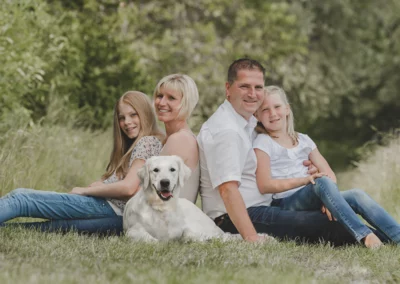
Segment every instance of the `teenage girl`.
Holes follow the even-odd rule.
[[[120,229],[121,224],[107,224],[107,222],[114,222],[122,219],[117,217],[122,215],[126,201],[138,191],[140,182],[136,172],[150,156],[158,155],[161,150],[164,136],[157,126],[155,115],[149,99],[145,94],[135,91],[128,91],[117,101],[114,111],[114,126],[113,137],[114,143],[109,162],[105,173],[99,181],[94,182],[86,187],[74,187],[70,193],[62,193],[21,188],[14,190],[0,199],[0,224],[16,217],[30,217],[48,219],[52,221],[44,222],[27,223],[24,225],[52,231],[75,228],[79,230],[79,225],[83,223],[87,231],[101,231],[101,227]]]
[[[360,214],[366,221],[378,231],[380,237],[386,241],[390,241],[400,244],[400,225],[378,204],[363,191],[356,189],[340,192],[336,184],[336,177],[328,163],[318,150],[314,142],[306,135],[294,131],[294,118],[285,93],[280,87],[270,86],[265,88],[265,96],[263,104],[256,112],[256,116],[259,121],[256,130],[258,134],[253,144],[257,158],[257,169],[256,173],[258,188],[262,194],[273,193],[273,200],[270,206],[277,206],[284,210],[301,211],[311,211],[321,209],[323,213],[327,214],[330,220],[334,219],[341,223],[354,237],[357,241],[362,242],[369,248],[375,248],[381,246],[381,240],[358,217],[356,213]],[[307,170],[303,165],[303,161],[308,159],[321,171],[312,175],[307,174]]]

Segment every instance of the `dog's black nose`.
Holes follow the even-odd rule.
[[[170,183],[171,182],[167,179],[162,179],[160,182],[161,186],[164,187],[169,187]]]

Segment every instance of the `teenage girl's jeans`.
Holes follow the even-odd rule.
[[[51,220],[46,222],[20,223],[18,224],[27,227],[34,227],[42,230],[53,231],[65,231],[73,229],[80,231],[85,231],[91,233],[95,232],[104,233],[111,230],[122,232],[122,217],[116,215],[113,209],[104,198],[101,198],[72,194],[19,188],[0,198],[0,224],[16,217],[30,217],[47,219]]]
[[[358,217],[356,213],[361,215],[368,223],[389,238],[393,242],[400,244],[400,226],[382,207],[363,191],[359,189],[354,189],[342,192],[339,191],[336,184],[332,180],[327,177],[322,177],[315,180],[315,185],[309,184],[288,197],[282,199],[274,200],[273,203],[277,204],[282,210],[301,211],[306,211],[319,210],[323,204],[331,213],[354,237],[358,242],[367,235],[372,232]]]

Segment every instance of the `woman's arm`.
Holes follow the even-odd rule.
[[[316,148],[310,153],[309,157],[311,161],[319,170],[320,171],[324,173],[336,183],[337,181],[335,174],[331,168],[326,160],[319,151],[318,148]]]
[[[114,198],[123,200],[127,200],[133,196],[139,189],[140,181],[137,175],[137,170],[143,166],[145,162],[143,159],[135,159],[132,164],[125,178],[117,182],[109,184],[99,184],[91,185],[87,187],[74,187],[70,193],[91,196]]]
[[[274,179],[271,177],[270,158],[268,154],[261,150],[256,148],[255,151],[257,159],[257,164],[256,177],[258,188],[261,194],[272,193],[277,193],[282,192],[301,186],[306,185],[310,182],[314,184],[314,179],[326,175],[323,173],[316,173],[312,175],[305,177],[300,178],[280,179]]]

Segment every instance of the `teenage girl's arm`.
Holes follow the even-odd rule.
[[[324,173],[331,179],[336,183],[337,181],[335,174],[331,168],[326,160],[319,151],[318,148],[313,149],[309,155],[309,158],[314,165],[319,169],[319,171]]]
[[[140,181],[137,175],[137,170],[143,166],[145,162],[143,159],[135,159],[132,164],[125,178],[122,180],[109,184],[100,183],[92,184],[87,187],[74,187],[70,193],[91,196],[114,198],[123,200],[127,200],[133,196],[137,192],[139,188]]]
[[[257,159],[257,164],[256,177],[258,188],[261,194],[272,193],[277,193],[282,192],[301,186],[306,185],[310,182],[314,184],[314,179],[326,175],[325,173],[315,173],[309,176],[305,177],[298,178],[280,179],[273,179],[271,175],[270,158],[268,154],[261,150],[256,148],[255,151]],[[315,165],[314,161],[312,161]]]

